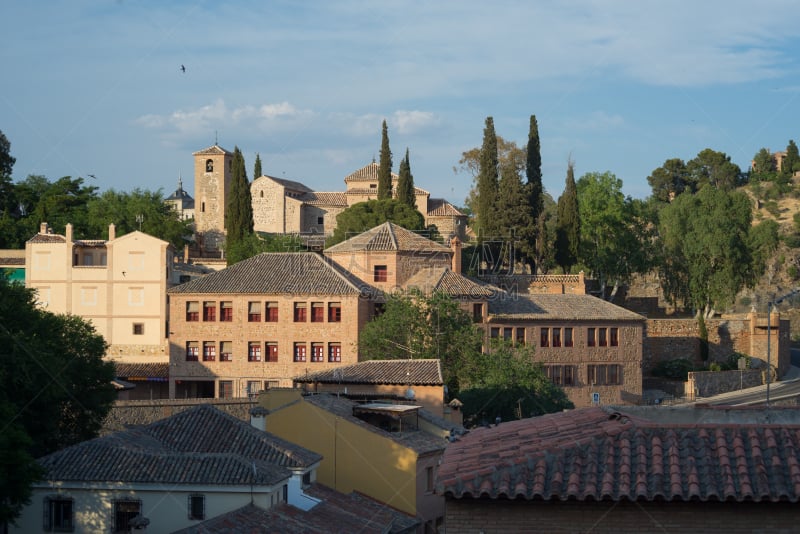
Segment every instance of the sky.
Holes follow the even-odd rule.
[[[486,117],[492,116],[497,134],[525,147],[531,114],[538,118],[544,187],[556,200],[563,190],[568,161],[574,162],[576,179],[588,172],[611,172],[622,181],[625,195],[645,199],[651,192],[646,178],[669,158],[692,159],[705,147],[723,152],[744,169],[759,149],[784,150],[790,139],[800,139],[800,3],[795,0],[616,1],[612,0],[526,1],[240,1],[236,2],[95,0],[21,2],[6,0],[0,19],[0,129],[11,143],[15,182],[32,175],[81,177],[102,191],[161,190],[167,197],[181,178],[188,193],[193,194],[193,153],[217,143],[227,150],[242,149],[251,181],[256,153],[260,155],[264,174],[299,181],[317,191],[344,191],[344,177],[379,157],[382,120],[386,120],[395,173],[407,148],[416,185],[461,206],[472,184],[471,174],[454,171],[464,151],[481,145]]]

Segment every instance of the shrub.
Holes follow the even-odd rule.
[[[684,358],[670,360],[661,362],[655,366],[652,372],[653,376],[659,377],[671,380],[679,380],[684,381],[687,379],[688,373],[694,370],[694,365],[691,360]]]

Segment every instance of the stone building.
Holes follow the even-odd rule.
[[[225,233],[225,208],[232,178],[231,169],[233,157],[233,153],[226,150],[216,144],[203,150],[194,153],[195,181],[195,239],[201,255],[217,253],[223,248]]]
[[[194,210],[195,206],[194,199],[182,188],[182,179],[179,178],[177,190],[164,200],[166,204],[171,205],[181,220],[188,220],[194,218]]]

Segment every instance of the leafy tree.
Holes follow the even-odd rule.
[[[693,183],[686,165],[683,160],[676,158],[666,160],[662,166],[654,170],[647,179],[652,189],[652,196],[661,202],[668,203],[676,196],[687,190],[693,191]]]
[[[568,273],[570,269],[578,260],[580,237],[580,223],[579,208],[576,185],[574,177],[574,163],[569,161],[564,191],[558,200],[557,206],[555,250],[555,260],[564,273]]]
[[[795,172],[800,171],[800,153],[798,153],[798,148],[794,141],[790,140],[786,149],[786,155],[783,160],[781,166],[781,174],[791,177]]]
[[[695,190],[699,190],[703,185],[710,184],[717,188],[728,191],[744,184],[744,176],[737,164],[732,163],[729,156],[724,153],[715,151],[709,148],[700,151],[696,157],[687,163],[687,170],[694,185]]]
[[[497,141],[492,117],[486,117],[483,140],[479,158],[479,164],[477,177],[476,202],[473,207],[476,214],[476,224],[478,232],[487,237],[496,237],[499,229],[495,223],[495,210],[497,203],[498,177],[499,167]]]
[[[108,225],[113,223],[118,237],[139,229],[146,233],[169,242],[178,250],[182,248],[192,234],[191,222],[182,220],[172,206],[165,203],[161,191],[154,192],[137,188],[130,192],[119,192],[111,188],[87,203],[88,220],[88,234],[96,238],[108,236]]]
[[[397,200],[407,205],[412,208],[416,209],[416,201],[413,177],[410,169],[409,152],[407,148],[405,158],[401,161],[399,169],[399,174],[397,186]]]
[[[227,257],[228,266],[247,258],[236,254],[230,255],[231,245],[234,250],[238,250],[237,243],[247,238],[253,234],[253,221],[252,202],[249,183],[246,174],[244,158],[239,148],[235,146],[231,170],[232,174],[231,186],[227,203],[225,216],[226,236],[226,245],[229,250]]]
[[[361,233],[385,222],[390,221],[409,230],[420,231],[425,229],[423,216],[415,209],[394,199],[386,199],[382,200],[372,200],[355,204],[342,211],[337,217],[337,223],[334,232],[326,242],[327,247],[343,241],[356,234]]]
[[[533,348],[529,346],[513,347],[507,344],[497,343],[488,354],[479,354],[469,362],[469,367],[459,393],[459,400],[463,402],[463,413],[466,426],[475,426],[484,422],[493,423],[497,417],[505,421],[541,415],[574,408],[563,390],[551,382],[545,374],[541,365],[534,362]]]
[[[0,177],[11,177],[14,164],[15,164],[15,158],[11,156],[10,147],[10,142],[2,131],[0,131]]]
[[[762,148],[753,156],[753,166],[751,176],[756,178],[762,181],[771,180],[777,170],[776,167],[774,155],[766,148]]]
[[[500,233],[508,239],[508,243],[511,245],[508,251],[508,266],[513,271],[515,265],[519,259],[531,257],[532,250],[530,245],[535,233],[535,222],[529,196],[519,174],[514,169],[507,167],[501,167],[501,175],[498,185],[494,224]]]
[[[706,184],[694,195],[684,193],[660,211],[659,234],[662,249],[661,253],[660,278],[665,297],[673,304],[681,304],[709,316],[717,309],[723,309],[731,304],[739,290],[753,283],[752,256],[748,243],[752,214],[752,206],[746,194],[738,191],[729,192]]]
[[[482,336],[469,315],[457,303],[444,293],[435,293],[427,297],[418,292],[412,292],[387,295],[384,312],[367,323],[361,332],[359,340],[360,354],[367,359],[439,359],[442,363],[443,378],[451,394],[455,395],[459,390],[459,383],[465,378],[462,374],[479,354]]]
[[[39,472],[30,460],[71,445],[95,437],[98,433],[116,395],[111,382],[114,377],[114,364],[103,360],[107,344],[90,323],[75,315],[56,315],[39,309],[35,306],[33,292],[17,284],[11,284],[0,276],[0,383],[0,410],[4,424],[0,446],[1,465],[6,474],[0,483],[0,509],[4,519],[13,519],[26,499],[26,492],[16,493],[37,478]]]
[[[263,174],[262,169],[262,165],[260,157],[260,156],[257,152],[254,167],[254,171],[253,176],[254,180],[262,176]]]
[[[768,261],[777,248],[779,243],[779,226],[777,222],[771,219],[765,219],[760,223],[749,228],[747,243],[752,258],[751,267],[751,277],[754,281],[765,273]]]
[[[289,252],[306,251],[310,250],[309,248],[298,235],[292,234],[276,234],[254,233],[240,240],[228,245],[227,253],[229,258],[232,257],[246,259],[261,253],[268,252]]]
[[[387,125],[385,120],[383,120],[382,127],[382,141],[381,145],[378,175],[378,200],[388,199],[392,198],[392,178],[391,174],[392,164],[392,154],[389,145],[388,130]]]

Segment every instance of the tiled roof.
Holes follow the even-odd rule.
[[[116,482],[129,483],[197,484],[235,485],[244,484],[270,485],[278,483],[290,476],[288,468],[308,468],[322,459],[320,455],[253,427],[247,423],[206,404],[202,404],[138,429],[124,431],[83,442],[41,458],[39,462],[47,471],[46,479],[53,481]]]
[[[313,191],[312,190],[300,182],[279,178],[267,175],[261,175],[274,181],[288,189],[305,193],[309,193]]]
[[[331,383],[354,384],[402,384],[425,385],[442,385],[443,381],[439,359],[425,359],[415,360],[405,359],[403,360],[369,360],[349,365],[296,377],[294,381],[300,383]]]
[[[466,216],[453,205],[444,199],[436,198],[430,198],[428,201],[428,211],[427,215],[430,217],[444,216],[451,217],[461,217]]]
[[[414,430],[399,432],[389,432],[364,421],[353,415],[353,408],[361,405],[342,396],[325,393],[304,396],[304,400],[316,406],[321,409],[336,415],[375,434],[379,435],[411,449],[420,454],[425,454],[445,449],[446,444],[445,440],[421,430]],[[420,413],[424,410],[420,408]]]
[[[215,144],[215,145],[199,151],[193,153],[193,156],[202,155],[217,155],[232,154],[230,152]]]
[[[307,494],[322,501],[307,512],[283,502],[267,510],[251,504],[179,531],[173,534],[220,534],[234,532],[248,533],[263,532],[289,532],[299,534],[334,533],[356,532],[366,534],[394,534],[414,532],[419,520],[355,492],[346,495],[320,484],[316,483],[303,490]]]
[[[436,492],[456,498],[497,498],[538,500],[685,501],[782,501],[797,502],[800,497],[800,424],[738,423],[733,422],[707,423],[701,419],[694,423],[656,422],[626,414],[623,407],[617,412],[600,408],[585,408],[476,429],[447,447],[438,473]]]
[[[489,303],[489,321],[526,320],[614,320],[645,321],[645,317],[599,298],[589,295],[561,294],[536,294],[504,293],[505,297],[493,299]]]
[[[249,258],[224,269],[171,288],[167,293],[228,293],[251,294],[297,294],[310,293],[322,295],[339,295],[358,294],[366,285],[347,272],[328,261],[318,254],[309,252],[263,253]]]
[[[449,248],[395,224],[388,221],[380,225],[329,248],[324,252],[336,253],[345,252],[370,251],[442,252],[450,252]]]
[[[28,240],[28,243],[66,243],[66,237],[61,235],[55,234],[46,234],[38,233]]]
[[[370,181],[377,181],[380,165],[374,161],[369,164],[359,169],[344,178],[345,183],[351,182]],[[397,174],[392,172],[391,175],[393,180],[399,178]]]
[[[439,291],[455,298],[466,298],[483,299],[492,298],[500,294],[505,294],[501,289],[482,282],[471,279],[459,273],[455,273],[451,269],[443,267],[426,267],[421,269],[405,283],[405,288],[417,288],[426,295]]]
[[[318,206],[346,207],[348,206],[345,192],[309,192],[300,199],[307,205]]]
[[[169,378],[169,363],[127,363],[115,362],[116,376],[123,378],[135,377],[140,378]]]
[[[0,249],[0,264],[7,265],[25,265],[25,249]]]

